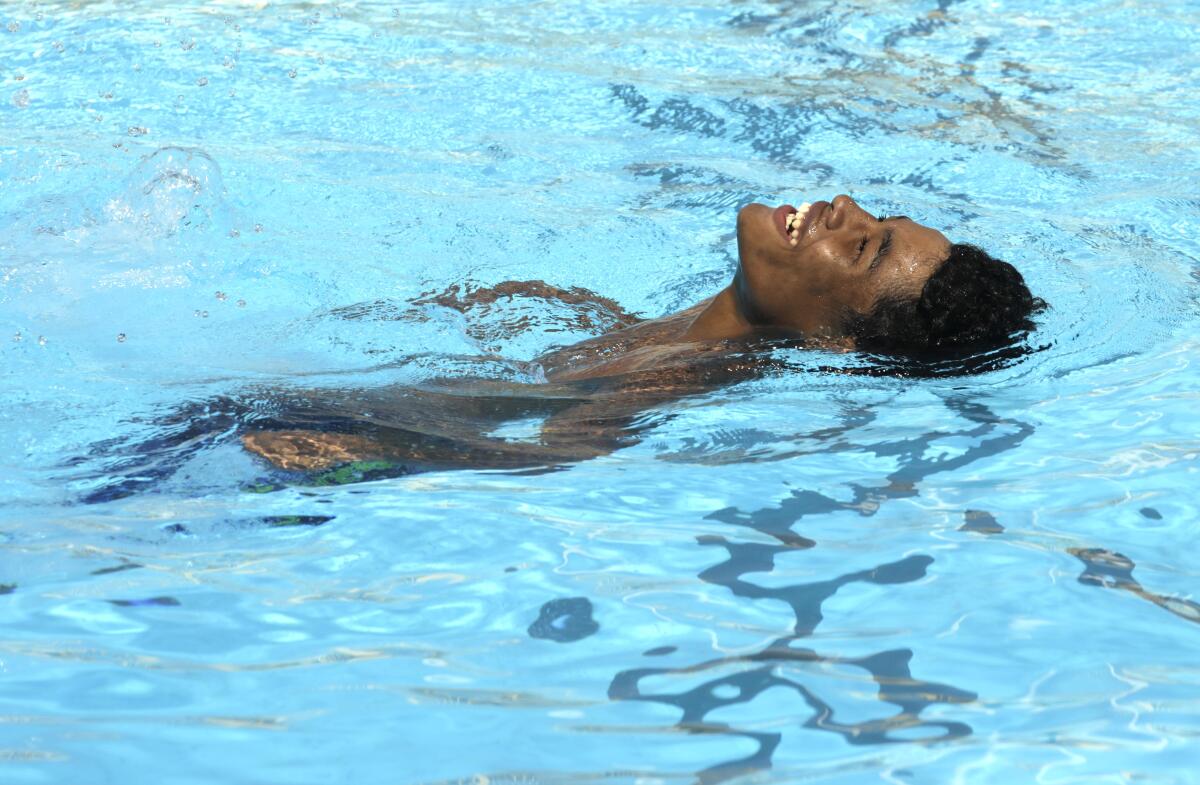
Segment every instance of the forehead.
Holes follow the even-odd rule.
[[[917,298],[929,278],[948,257],[951,243],[941,232],[908,219],[888,221],[888,229],[891,233],[891,250],[877,272],[878,285],[875,300],[884,297]]]

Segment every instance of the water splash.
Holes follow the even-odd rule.
[[[225,190],[219,165],[209,154],[197,148],[163,147],[143,158],[127,181],[122,193],[105,205],[105,213],[111,222],[135,225],[142,235],[152,237],[170,237],[182,232],[204,232],[213,228],[225,233],[231,222],[225,202]]]

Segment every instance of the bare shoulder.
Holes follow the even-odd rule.
[[[697,344],[685,340],[684,335],[691,322],[702,308],[703,303],[686,310],[640,323],[549,352],[536,358],[549,381],[570,381],[611,375],[655,367],[698,350]]]

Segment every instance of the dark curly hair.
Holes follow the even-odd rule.
[[[952,244],[947,260],[929,277],[917,299],[888,298],[879,302],[870,314],[849,314],[846,326],[858,349],[868,353],[931,360],[956,357],[960,358],[1012,346],[1018,338],[1034,329],[1031,315],[1045,306],[1044,302],[1032,296],[1021,275],[1012,265],[993,257],[977,246],[966,244]]]

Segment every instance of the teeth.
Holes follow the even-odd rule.
[[[799,207],[797,212],[789,214],[785,223],[785,227],[792,236],[792,245],[796,244],[796,232],[810,208],[812,204],[805,202]]]

